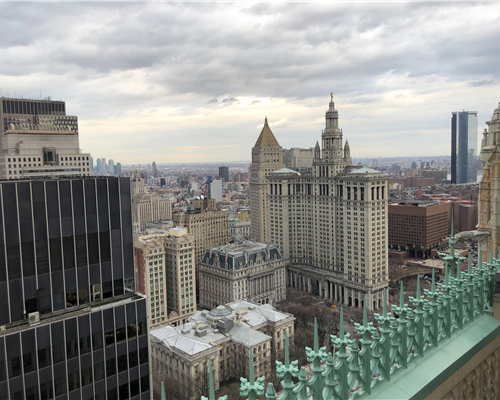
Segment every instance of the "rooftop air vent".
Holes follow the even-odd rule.
[[[29,325],[39,323],[40,319],[39,314],[39,312],[34,312],[29,314],[28,313]]]

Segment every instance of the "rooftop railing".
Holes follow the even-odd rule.
[[[265,377],[254,379],[253,354],[251,346],[249,353],[250,379],[241,378],[240,396],[252,400],[264,395],[269,400],[346,400],[371,394],[372,389],[383,382],[390,381],[393,374],[401,368],[407,369],[410,363],[424,356],[429,349],[438,347],[441,342],[451,337],[480,316],[491,311],[495,289],[495,274],[500,268],[500,260],[492,257],[492,248],[489,263],[483,263],[480,253],[478,267],[472,267],[470,254],[467,272],[461,272],[460,262],[466,260],[453,252],[449,255],[441,255],[445,262],[445,282],[436,284],[433,270],[431,289],[421,292],[419,276],[417,282],[416,296],[409,299],[412,307],[404,302],[403,283],[401,287],[399,305],[392,305],[392,313],[387,310],[387,291],[384,292],[383,314],[374,314],[379,327],[368,321],[365,301],[363,308],[363,323],[354,325],[361,339],[353,340],[344,330],[343,308],[341,309],[339,337],[331,335],[333,346],[332,352],[327,352],[325,347],[319,347],[317,323],[314,327],[314,347],[306,349],[309,366],[298,368],[298,361],[289,361],[288,336],[285,337],[285,363],[276,361],[276,372],[281,381],[282,390],[279,396],[271,382],[265,391]],[[210,386],[209,397],[201,400],[216,400],[210,366]],[[218,399],[225,400],[226,396]],[[310,378],[306,373],[307,368]]]

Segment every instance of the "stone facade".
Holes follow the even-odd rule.
[[[252,149],[252,163],[249,170],[250,176],[250,183],[249,187],[251,215],[251,238],[257,242],[268,243],[268,233],[266,228],[269,224],[268,215],[268,209],[267,186],[266,176],[284,166],[283,159],[283,150],[277,141],[269,126],[266,118],[263,128],[255,145]]]
[[[61,101],[0,98],[0,148],[0,179],[10,179],[33,178],[52,176],[91,176],[90,154],[82,153],[79,145],[78,126],[77,116],[67,116],[65,103]]]
[[[151,326],[163,325],[167,323],[177,325],[185,322],[187,318],[196,311],[195,295],[196,291],[194,260],[194,240],[193,235],[188,234],[186,228],[173,228],[168,231],[151,231],[134,238],[135,266],[137,285],[137,290],[149,296]]]
[[[207,250],[201,262],[199,270],[200,278],[199,282],[200,300],[200,307],[208,308],[245,299],[255,304],[273,304],[286,299],[286,287],[285,262],[276,246],[267,245],[253,242],[242,242],[219,247]]]
[[[229,231],[230,237],[232,241],[248,240],[251,235],[251,220],[246,221],[235,218],[229,218]]]
[[[500,398],[500,348],[497,349],[491,353],[464,377],[462,377],[470,367],[460,372],[456,378],[462,378],[453,389],[448,392],[445,396],[441,397],[442,400],[467,400],[480,399],[491,400]],[[429,400],[437,397],[428,396]]]
[[[365,297],[370,309],[382,307],[382,290],[388,285],[387,257],[387,178],[380,172],[367,168],[353,167],[348,142],[343,147],[343,136],[338,124],[338,112],[331,101],[326,116],[326,126],[322,134],[322,148],[317,142],[311,173],[302,173],[285,168],[269,172],[263,179],[268,184],[264,191],[267,201],[259,200],[259,215],[267,215],[262,221],[268,221],[264,226],[269,242],[278,246],[284,258],[289,260],[288,284],[314,293],[324,298],[336,300],[347,305],[362,306]],[[256,171],[261,171],[258,162],[254,160],[251,167]],[[252,207],[252,225],[256,206]],[[256,152],[255,146],[251,154]]]
[[[160,220],[167,220],[172,219],[171,203],[168,197],[152,193],[146,193],[144,181],[137,172],[131,180],[132,210],[134,234],[138,234],[146,228],[146,224],[152,222]]]
[[[184,390],[185,399],[199,398],[198,388],[208,381],[209,362],[212,366],[213,380],[215,391],[219,388],[220,382],[230,379],[236,379],[242,376],[248,376],[250,365],[248,356],[251,345],[253,352],[253,364],[255,377],[269,377],[275,359],[283,355],[286,331],[289,342],[293,347],[295,317],[276,310],[268,304],[260,306],[246,301],[216,307],[210,311],[197,311],[183,327],[164,326],[151,331],[151,350],[153,362],[153,373],[157,381],[176,380]]]
[[[286,168],[293,169],[299,171],[306,171],[313,167],[312,166],[314,155],[314,147],[309,148],[299,148],[283,149],[283,155],[284,165]]]
[[[479,246],[484,260],[488,259],[490,250],[493,245],[493,254],[498,256],[500,249],[500,104],[494,111],[493,115],[490,121],[486,122],[488,126],[488,130],[484,130],[482,139],[480,157],[483,164],[483,177],[480,183],[479,194],[479,219],[478,230],[489,232],[490,236],[480,241]]]

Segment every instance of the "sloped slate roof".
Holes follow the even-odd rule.
[[[264,126],[254,147],[275,146],[279,147],[280,146],[274,135],[271,130],[267,122],[267,117]]]

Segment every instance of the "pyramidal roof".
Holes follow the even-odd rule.
[[[266,116],[264,126],[254,147],[275,146],[279,147],[280,146],[274,135],[271,130],[268,124],[267,118]]]

